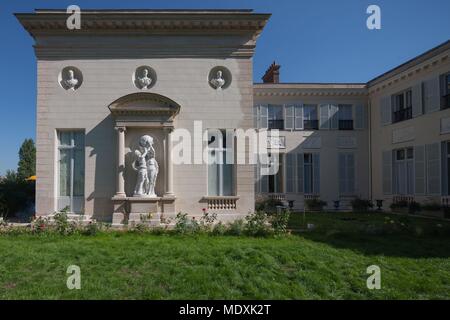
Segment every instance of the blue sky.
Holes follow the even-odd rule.
[[[254,60],[254,80],[258,82],[269,64],[275,59],[281,66],[281,82],[364,82],[449,39],[450,35],[450,0],[369,0],[309,0],[275,0],[174,1],[130,0],[126,1],[112,0],[106,1],[62,0],[28,1],[0,1],[0,40],[2,44],[0,52],[0,174],[4,174],[7,169],[16,169],[18,158],[18,149],[25,138],[35,138],[36,70],[36,63],[32,46],[33,40],[22,28],[13,15],[14,12],[30,12],[35,8],[65,8],[72,4],[79,5],[82,9],[103,8],[250,8],[263,13],[273,13],[270,20],[259,40]],[[366,9],[371,3],[381,6],[382,20],[382,30],[368,30],[366,26]]]

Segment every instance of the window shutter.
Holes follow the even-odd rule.
[[[423,114],[422,95],[422,83],[420,83],[413,86],[412,91],[412,116],[415,117],[419,116]]]
[[[348,181],[347,192],[350,194],[354,194],[355,190],[355,157],[353,153],[349,153],[347,156],[347,179],[348,177],[347,183]]]
[[[295,192],[295,162],[296,154],[292,153],[287,153],[286,156],[286,192],[291,193]]]
[[[356,105],[355,108],[355,129],[365,129],[367,124],[367,118],[366,107],[362,105]]]
[[[260,186],[261,193],[268,193],[268,175],[261,175],[260,182],[261,185]]]
[[[392,121],[392,107],[391,103],[392,101],[390,96],[386,96],[381,98],[380,105],[380,113],[381,125],[386,125],[391,123]]]
[[[386,194],[392,194],[392,151],[383,151],[382,154],[382,167],[383,193]]]
[[[330,128],[333,129],[338,129],[339,120],[338,115],[338,107],[339,106],[331,104],[333,105],[330,105],[329,110]]]
[[[290,130],[294,129],[294,106],[292,105],[286,105],[284,106],[285,116],[285,122],[284,120],[285,128],[286,130]]]
[[[425,113],[428,113],[440,110],[440,88],[439,77],[435,77],[435,78],[428,80],[423,83],[423,91],[424,99],[423,97]]]
[[[432,195],[439,195],[441,186],[440,177],[440,145],[441,144],[437,143],[426,145],[426,156],[427,178],[427,194]]]
[[[259,128],[268,128],[268,106],[266,105],[260,105],[259,108]]]
[[[313,193],[317,195],[321,194],[320,193],[320,154],[318,153],[313,153]]]
[[[426,177],[425,172],[425,147],[423,146],[415,146],[414,149],[414,171],[415,181],[414,185],[415,189],[415,194],[417,195],[421,195],[425,194],[425,181]]]
[[[258,128],[259,120],[259,106],[254,106],[253,111],[253,124],[255,128]]]
[[[303,130],[304,129],[303,120],[303,105],[299,105],[295,106],[295,129],[299,130]]]
[[[441,185],[442,195],[448,196],[449,195],[448,184],[448,169],[449,171],[448,164],[448,154],[447,141],[443,142],[441,142],[441,158],[442,178]]]
[[[329,105],[327,104],[323,104],[325,105],[320,105],[320,112],[319,110],[320,116],[319,114],[320,122],[320,129],[328,129],[330,128],[329,115]]]
[[[346,192],[346,154],[344,153],[339,153],[338,156],[338,166],[339,170],[338,174],[339,178],[339,193],[341,194],[345,194]]]
[[[297,156],[297,173],[297,192],[300,193],[304,193],[304,154],[302,153],[298,153]]]
[[[254,173],[255,189],[255,193],[259,193],[260,191],[260,175],[259,173],[260,167],[258,163],[255,165],[254,166]]]
[[[448,87],[447,80],[447,74],[444,74],[440,76],[440,108],[444,108],[446,104],[445,95],[450,94],[450,91],[447,90],[447,85]]]

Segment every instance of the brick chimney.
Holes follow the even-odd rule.
[[[279,83],[279,70],[281,66],[279,65],[274,61],[269,67],[262,78],[264,84],[265,83]]]

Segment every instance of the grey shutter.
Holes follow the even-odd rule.
[[[329,110],[330,128],[333,129],[338,129],[339,120],[338,115],[338,107],[339,106],[331,104],[333,105],[330,105]]]
[[[447,74],[444,74],[440,76],[440,109],[445,107],[446,105],[446,100],[445,95],[450,94],[450,93],[447,89],[448,84],[447,83]]]
[[[268,175],[261,175],[260,182],[260,189],[261,193],[268,193]]]
[[[412,116],[415,117],[419,116],[423,114],[422,94],[422,83],[419,83],[412,87]]]
[[[295,192],[295,166],[296,154],[292,153],[287,153],[286,156],[286,192],[291,193]]]
[[[303,130],[304,129],[303,120],[303,105],[299,105],[295,106],[295,129],[299,130]]]
[[[254,171],[255,189],[255,193],[259,193],[260,191],[260,176],[259,172],[260,168],[259,164],[255,164],[257,165],[254,165]]]
[[[417,195],[421,195],[425,194],[425,182],[426,176],[425,171],[426,173],[425,164],[425,147],[423,146],[415,146],[414,149],[414,168],[415,184],[414,182],[415,190],[415,194]]]
[[[440,174],[440,143],[435,143],[433,144],[426,145],[426,156],[427,178],[427,194],[432,195],[436,195],[440,194],[441,183]]]
[[[382,178],[383,194],[392,194],[392,151],[383,151],[382,154]]]
[[[339,193],[341,194],[345,194],[346,192],[346,154],[344,153],[339,153],[338,156],[338,166],[339,170],[338,174],[339,178]]]
[[[320,125],[320,129],[328,129],[330,128],[329,113],[329,105],[327,104],[323,104],[325,105],[320,105],[319,111]]]
[[[313,193],[317,195],[321,194],[320,193],[320,154],[318,153],[313,153]]]
[[[296,165],[297,171],[296,169],[297,177],[297,192],[300,193],[304,193],[304,154],[302,153],[298,153],[297,156],[297,161]]]
[[[294,128],[294,106],[292,105],[285,105],[284,107],[285,119],[284,123],[286,131],[287,130],[295,129]]]
[[[260,105],[259,108],[259,128],[268,128],[268,106],[266,105]]]
[[[440,110],[440,101],[441,103],[440,94],[440,88],[439,77],[435,77],[435,78],[425,81],[423,84],[424,105],[425,113],[428,113]]]
[[[381,98],[380,105],[380,113],[381,125],[386,125],[391,123],[392,121],[392,100],[390,96],[386,96]]]
[[[259,120],[258,118],[259,114],[259,106],[254,106],[253,109],[253,124],[255,128],[258,128]]]
[[[355,124],[354,128],[357,129],[365,129],[367,124],[367,118],[366,107],[362,105],[356,105],[355,108]]]
[[[446,141],[441,143],[441,160],[442,178],[441,185],[442,195],[448,196],[449,195],[448,184],[448,169],[449,171],[448,164],[448,152],[447,143]]]
[[[350,194],[354,194],[355,190],[355,157],[353,153],[349,153],[348,155],[347,153],[347,184],[348,182],[347,188],[347,192]]]

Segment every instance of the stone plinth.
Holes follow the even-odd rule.
[[[163,197],[113,197],[114,209],[112,225],[114,227],[123,227],[128,222],[128,226],[133,226],[139,223],[145,223],[151,226],[156,226],[160,225],[162,215],[167,218],[175,215],[175,196],[165,196]]]

